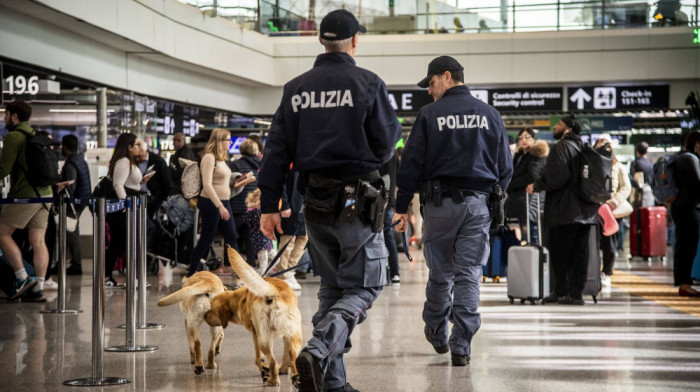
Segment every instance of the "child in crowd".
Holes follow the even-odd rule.
[[[256,269],[259,274],[263,274],[274,257],[276,253],[273,247],[272,241],[264,235],[260,229],[261,210],[260,209],[260,199],[261,191],[257,189],[247,195],[246,200],[247,211],[243,214],[243,219],[250,229],[251,243],[257,256],[256,261]]]

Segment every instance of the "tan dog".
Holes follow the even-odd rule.
[[[201,351],[201,343],[199,339],[199,329],[204,320],[205,313],[211,309],[211,301],[216,295],[224,292],[225,288],[219,277],[211,272],[201,271],[196,273],[185,281],[183,288],[157,302],[157,306],[168,306],[176,303],[180,303],[180,308],[185,316],[185,325],[188,341],[188,345],[191,363],[195,365],[195,374],[201,374],[203,370],[203,361]],[[222,327],[210,326],[212,340],[208,355],[207,369],[212,369],[216,368],[215,358],[220,352],[224,335]]]
[[[259,369],[264,383],[268,386],[279,386],[279,374],[287,374],[291,366],[292,382],[298,388],[299,380],[295,362],[302,344],[301,317],[294,291],[282,280],[269,277],[264,279],[245,262],[236,251],[229,247],[227,251],[232,266],[239,278],[245,285],[238,289],[219,294],[211,301],[211,310],[206,312],[205,319],[209,325],[227,327],[229,321],[243,326],[252,333],[255,350],[255,364]],[[273,355],[273,339],[282,337],[284,344],[284,356],[280,369]],[[267,367],[264,356],[269,360],[269,368]]]

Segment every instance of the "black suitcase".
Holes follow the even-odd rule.
[[[600,292],[602,287],[601,282],[601,264],[600,247],[599,243],[600,239],[600,226],[596,224],[591,226],[589,237],[588,253],[589,253],[587,280],[582,295],[591,295],[595,304],[597,302],[597,297]]]

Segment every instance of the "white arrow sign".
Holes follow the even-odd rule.
[[[584,109],[584,102],[590,102],[592,98],[589,94],[588,94],[581,88],[579,88],[570,98],[571,103],[572,102],[576,102],[577,106],[577,109],[581,110]]]

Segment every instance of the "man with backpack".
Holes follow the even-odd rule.
[[[554,138],[560,141],[552,148],[541,177],[534,184],[528,185],[527,190],[529,194],[543,191],[547,192],[544,210],[544,227],[548,229],[547,242],[556,283],[554,292],[544,302],[579,305],[585,305],[582,294],[586,282],[589,256],[588,247],[591,226],[597,223],[598,203],[582,200],[579,187],[581,180],[580,154],[584,147],[579,135],[581,128],[572,115],[566,115],[553,128]]]
[[[0,216],[0,247],[15,273],[14,293],[9,297],[10,301],[20,298],[26,302],[44,302],[43,286],[49,259],[48,250],[44,239],[48,221],[49,204],[32,204],[20,205],[8,204],[3,206]],[[0,178],[10,175],[10,190],[7,198],[26,198],[49,197],[53,194],[49,185],[36,185],[28,174],[28,160],[26,156],[26,146],[35,133],[28,122],[32,112],[31,106],[24,101],[18,100],[5,105],[4,121],[8,132],[3,141],[3,148],[0,157]],[[14,230],[28,228],[30,243],[33,249],[33,261],[36,273],[36,279],[28,275],[23,265],[22,254],[12,237]]]

